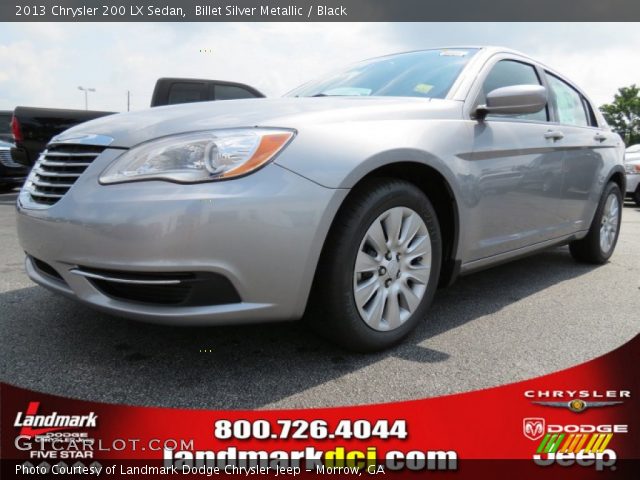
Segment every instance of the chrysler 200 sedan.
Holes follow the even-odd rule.
[[[113,314],[168,324],[214,324],[306,319],[320,331],[348,348],[363,351],[382,349],[399,341],[429,315],[428,309],[438,286],[445,286],[459,276],[552,246],[567,244],[576,260],[602,264],[612,255],[618,237],[625,180],[622,140],[612,132],[585,93],[556,71],[517,52],[499,48],[447,48],[397,54],[365,61],[296,89],[283,98],[240,100],[182,105],[111,116],[84,123],[54,138],[38,160],[18,198],[18,230],[29,276],[39,284]]]

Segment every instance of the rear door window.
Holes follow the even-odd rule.
[[[558,120],[560,124],[579,126],[590,126],[591,122],[588,117],[585,108],[584,100],[581,94],[567,83],[550,73],[546,72],[549,86],[554,99]]]
[[[495,64],[485,79],[482,88],[479,99],[477,103],[483,105],[486,101],[486,95],[490,92],[498,88],[520,85],[541,85],[540,79],[534,66],[529,64],[514,60],[502,60]],[[538,112],[530,114],[513,115],[495,114],[491,114],[486,118],[502,118],[506,117],[539,121],[548,121],[548,114],[547,107]]]

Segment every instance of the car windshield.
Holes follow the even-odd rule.
[[[290,92],[287,96],[301,97],[346,96],[389,96],[439,98],[444,98],[460,73],[471,57],[476,53],[477,49],[454,48],[413,52],[388,56],[361,62],[326,78],[308,83]]]

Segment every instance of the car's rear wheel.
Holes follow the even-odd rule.
[[[636,189],[633,196],[633,199],[636,205],[636,206],[640,207],[640,184]]]
[[[572,255],[576,260],[589,263],[600,264],[606,263],[613,253],[618,239],[623,204],[622,195],[619,186],[613,182],[609,182],[605,188],[588,233],[586,237],[570,244],[570,251]]]
[[[310,314],[316,327],[321,333],[351,350],[372,351],[386,348],[400,341],[423,319],[437,287],[441,261],[441,237],[435,210],[423,192],[410,182],[392,179],[375,179],[365,183],[352,194],[334,222],[318,268]]]

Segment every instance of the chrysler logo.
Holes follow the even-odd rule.
[[[580,399],[575,399],[568,401],[562,401],[558,402],[554,401],[534,401],[533,404],[542,405],[540,406],[567,408],[573,412],[580,413],[586,409],[592,407],[604,407],[622,404],[622,401],[587,401]]]

